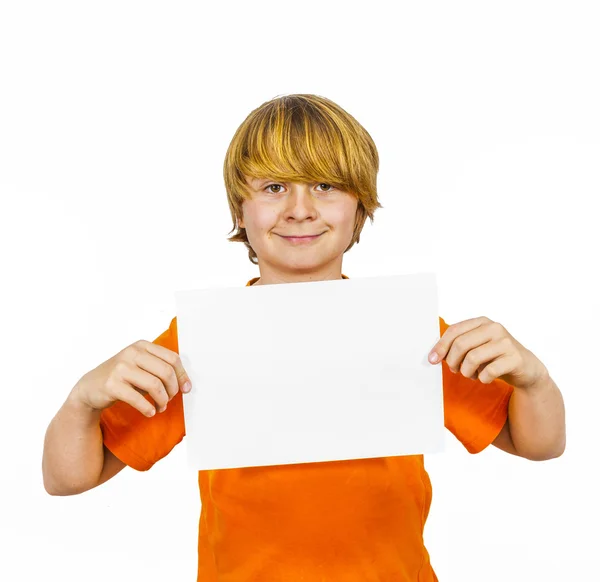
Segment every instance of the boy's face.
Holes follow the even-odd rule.
[[[238,224],[245,229],[249,242],[257,255],[263,283],[292,280],[296,274],[305,279],[318,279],[322,276],[329,278],[336,271],[340,271],[344,251],[351,242],[354,229],[358,200],[353,194],[338,189],[327,183],[284,183],[271,180],[246,177],[251,193],[251,199],[243,202],[243,218]]]

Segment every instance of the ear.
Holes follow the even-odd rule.
[[[238,221],[238,228],[245,228],[245,226],[244,222],[242,218],[238,218],[237,223]]]

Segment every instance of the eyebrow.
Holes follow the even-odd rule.
[[[258,188],[263,184],[264,184],[270,180],[267,178],[261,178],[263,179],[256,178],[252,178],[250,181],[251,188],[252,187],[256,189]]]

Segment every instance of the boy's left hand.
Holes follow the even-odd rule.
[[[501,324],[486,317],[478,317],[450,325],[431,351],[429,357],[431,364],[445,359],[453,374],[459,370],[466,377],[487,384],[498,378],[515,387],[528,389],[549,376],[545,366],[536,356],[517,341]],[[437,361],[432,361],[431,357],[434,352],[438,355]]]

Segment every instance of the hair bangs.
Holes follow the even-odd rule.
[[[348,159],[348,136],[317,108],[308,103],[301,102],[286,106],[283,100],[274,107],[257,116],[248,126],[243,150],[236,161],[242,180],[244,175],[254,178],[268,178],[283,182],[311,182],[324,181],[342,189],[354,192],[360,188],[360,178],[354,175],[352,168],[357,168]]]
[[[358,242],[366,217],[372,221],[375,210],[382,207],[377,198],[376,180],[379,167],[379,158],[376,146],[371,137],[358,121],[333,101],[321,96],[309,94],[293,94],[272,99],[251,112],[235,132],[226,154],[223,169],[224,180],[235,234],[227,240],[246,244],[251,262],[257,264],[256,255],[248,242],[245,230],[238,225],[238,219],[241,215],[243,202],[252,197],[246,178],[269,179],[285,183],[294,182],[306,183],[323,182],[355,195],[359,201],[354,237],[348,249]]]

